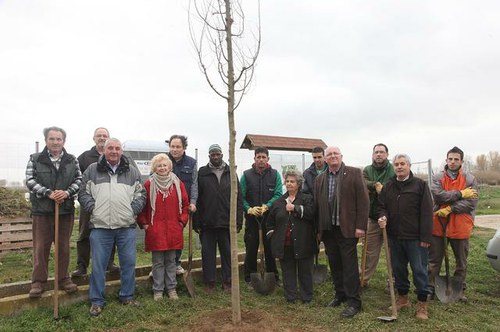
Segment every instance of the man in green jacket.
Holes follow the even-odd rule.
[[[364,279],[362,283],[363,287],[368,286],[369,281],[375,272],[378,263],[383,240],[382,230],[377,223],[377,219],[378,195],[387,181],[395,175],[394,169],[388,158],[388,147],[382,143],[378,143],[373,147],[372,160],[372,164],[365,167],[363,171],[363,175],[369,192],[370,204],[370,211],[366,237],[366,264],[365,268]]]
[[[266,221],[269,209],[272,205],[274,201],[282,195],[282,182],[280,174],[269,165],[269,152],[267,148],[263,147],[256,147],[254,154],[254,163],[251,168],[245,171],[240,180],[240,184],[245,214],[245,230],[244,239],[246,250],[244,269],[245,282],[250,285],[250,274],[257,272],[257,258],[259,243],[259,222],[265,235],[266,233]],[[274,273],[278,282],[279,276],[275,261],[271,251],[271,247],[268,239],[264,237],[264,246],[266,271]]]

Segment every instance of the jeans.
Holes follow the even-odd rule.
[[[152,251],[152,263],[153,285],[153,293],[163,293],[165,289],[168,291],[175,290],[177,285],[176,274],[176,263],[175,265],[176,250],[169,250],[165,251]]]
[[[82,209],[81,208],[79,218],[79,237],[77,241],[77,269],[83,269],[86,271],[89,266],[91,248],[90,247],[90,240],[89,238],[90,234],[90,230],[89,226],[91,214]],[[113,266],[114,261],[115,251],[115,246],[113,246],[113,250],[108,264],[108,269]]]
[[[117,245],[120,268],[120,277],[121,285],[119,293],[120,300],[124,301],[133,299],[135,288],[136,239],[136,235],[135,228],[129,227],[130,228],[107,229],[97,228],[91,229],[90,238],[92,261],[92,271],[90,279],[89,296],[91,303],[101,306],[105,304],[104,296],[105,284],[105,275],[106,269],[112,250],[114,243]]]
[[[415,285],[418,297],[420,301],[425,301],[428,293],[428,249],[420,246],[420,240],[400,240],[390,237],[389,240],[393,272],[395,279],[395,285],[399,295],[404,295],[408,294],[410,287],[410,283],[408,277],[408,262],[412,270],[414,287]]]

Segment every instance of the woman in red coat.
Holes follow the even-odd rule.
[[[187,224],[189,203],[188,196],[182,181],[172,172],[172,163],[168,156],[162,153],[153,157],[151,166],[152,174],[144,185],[147,192],[147,203],[145,208],[138,216],[138,222],[145,231],[145,250],[152,253],[152,267],[154,300],[161,300],[165,289],[169,298],[174,300],[178,299],[176,291],[176,265],[175,260],[176,250],[183,248],[183,228]]]

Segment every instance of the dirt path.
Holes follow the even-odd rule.
[[[488,228],[495,229],[495,230],[500,229],[500,215],[481,215],[475,217],[475,222],[474,220],[475,226],[476,226]]]

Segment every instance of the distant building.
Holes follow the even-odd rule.
[[[141,174],[141,177],[144,182],[150,174],[151,170],[151,160],[156,154],[163,153],[168,153],[169,149],[168,140],[156,140],[158,141],[150,140],[128,140],[123,142],[122,147],[125,156],[126,156],[134,161]]]

